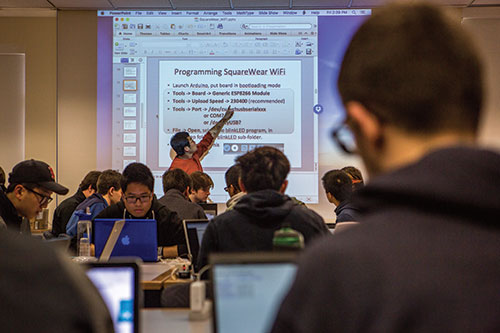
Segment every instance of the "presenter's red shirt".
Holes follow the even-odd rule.
[[[200,160],[209,150],[213,142],[213,138],[209,131],[207,132],[201,141],[197,145],[197,150],[190,159],[182,159],[178,157],[175,157],[169,169],[169,170],[176,169],[181,169],[185,171],[189,175],[194,172],[199,171],[203,171],[202,164],[201,166]]]

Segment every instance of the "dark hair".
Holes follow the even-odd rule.
[[[238,192],[242,192],[239,186],[238,180],[240,177],[241,171],[241,167],[239,164],[235,164],[228,169],[225,174],[225,178],[226,186],[228,187],[232,185]]]
[[[193,172],[190,176],[192,181],[192,190],[197,192],[200,188],[201,189],[213,188],[214,184],[211,178],[208,174],[199,171],[195,171],[197,172]]]
[[[181,169],[175,169],[171,170],[166,170],[162,177],[163,185],[163,189],[164,193],[171,189],[176,189],[182,192],[186,191],[187,187],[192,188],[192,181],[190,176],[186,172]]]
[[[190,133],[184,132],[179,132],[172,136],[172,137],[170,141],[171,148],[178,154],[176,155],[181,156],[185,154],[184,147],[191,145],[190,144],[188,140],[189,134]]]
[[[355,34],[345,54],[338,79],[338,88],[344,104],[351,101],[360,102],[381,121],[389,123],[409,132],[431,134],[446,130],[476,132],[482,103],[483,88],[482,83],[481,64],[471,41],[458,22],[454,22],[438,7],[428,4],[395,3],[385,6],[374,13],[360,28]]]
[[[352,181],[348,174],[341,170],[329,170],[322,178],[323,186],[326,192],[331,194],[336,199],[340,202],[342,202],[350,198],[353,192]]]
[[[1,166],[0,168],[0,186],[3,186],[4,185],[6,181],[6,177],[5,172]]]
[[[121,182],[121,188],[124,193],[130,183],[139,183],[145,185],[149,190],[154,191],[154,178],[152,173],[150,169],[145,165],[141,163],[136,162],[130,164],[123,170]]]
[[[107,194],[110,188],[115,188],[113,189],[119,190],[121,187],[121,183],[122,175],[118,172],[114,170],[109,169],[104,171],[103,171],[99,177],[97,183],[97,193],[103,195]]]
[[[79,188],[82,191],[86,190],[90,187],[89,186],[96,191],[97,191],[97,183],[98,179],[101,174],[101,171],[95,171],[95,170],[89,172],[80,183]]]
[[[286,156],[279,150],[273,147],[265,146],[266,147],[261,147],[249,152],[242,156],[238,157],[236,161],[241,167],[241,177],[242,181],[248,193],[267,189],[279,190],[284,182],[290,170],[290,164]]]
[[[346,166],[339,170],[343,171],[349,175],[347,176],[350,176],[352,180],[357,180],[361,182],[359,183],[363,183],[364,182],[363,177],[361,171],[353,166]]]

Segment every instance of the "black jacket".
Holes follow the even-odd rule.
[[[57,237],[60,233],[66,233],[66,226],[74,211],[78,205],[86,199],[86,198],[82,191],[79,189],[74,195],[62,201],[55,210],[52,225],[52,234]]]
[[[0,217],[3,221],[8,229],[12,230],[11,231],[27,235],[31,235],[31,231],[29,221],[25,218],[18,215],[17,211],[14,206],[11,202],[7,197],[6,193],[2,190],[0,190]]]
[[[302,258],[296,279],[280,310],[273,332],[441,332],[491,332],[500,330],[500,155],[479,149],[456,147],[433,152],[414,164],[374,179],[352,199],[364,211],[359,225],[333,236],[329,242],[319,242]]]
[[[186,247],[186,243],[181,221],[176,213],[159,203],[158,200],[154,198],[150,209],[143,218],[156,219],[157,223],[157,230],[158,246],[171,246],[178,245],[185,249]],[[95,218],[123,218],[125,207],[124,203],[121,201],[116,204],[110,205],[98,214]],[[127,210],[125,218],[129,219],[135,219]],[[182,254],[181,249],[178,254]]]
[[[263,190],[244,195],[232,209],[214,218],[208,225],[203,237],[197,268],[200,269],[208,263],[208,255],[212,252],[272,251],[273,247],[272,242],[275,231],[281,227],[285,220],[291,227],[303,234],[306,245],[316,237],[329,232],[321,216],[306,207],[293,202],[291,198],[276,191],[270,190]]]
[[[207,218],[202,207],[186,198],[179,190],[175,189],[171,189],[166,192],[164,196],[158,200],[162,204],[172,211],[176,212],[181,220],[188,219],[205,219]]]
[[[358,208],[352,203],[350,199],[349,200],[345,200],[338,205],[335,210],[336,216],[336,223],[343,222],[355,222],[359,220],[359,213],[360,215]]]

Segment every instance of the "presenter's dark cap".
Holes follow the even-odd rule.
[[[55,178],[53,170],[47,163],[31,159],[19,163],[14,167],[9,175],[9,184],[21,184],[25,183],[30,184],[36,184],[46,189],[61,195],[67,194],[69,189],[55,182]]]

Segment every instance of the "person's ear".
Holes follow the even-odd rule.
[[[279,191],[280,193],[284,194],[286,190],[288,184],[288,180],[285,180],[282,184]]]
[[[189,144],[188,146],[185,146],[184,149],[185,152],[189,152],[190,148]]]
[[[238,184],[242,192],[246,192],[246,188],[241,178],[238,178]]]
[[[377,147],[380,143],[382,138],[383,131],[382,126],[380,122],[375,115],[368,110],[364,105],[358,102],[352,101],[347,103],[346,103],[345,107],[347,112],[348,117],[348,121],[347,123],[355,135],[356,136],[360,135],[367,140],[370,145]]]
[[[187,198],[191,192],[190,193],[190,189],[191,191],[190,186],[187,186],[185,191],[184,191],[183,195]]]
[[[13,192],[15,196],[18,200],[20,200],[22,199],[24,195],[23,190],[24,190],[24,188],[23,186],[18,184],[19,185],[16,185]],[[24,192],[28,192],[27,190]]]

